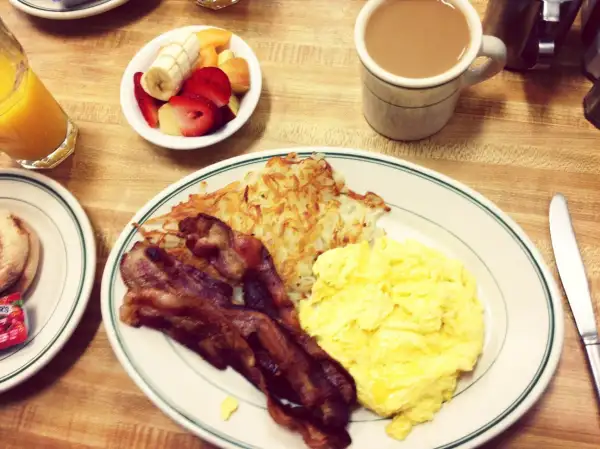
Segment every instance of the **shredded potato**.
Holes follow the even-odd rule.
[[[327,250],[366,240],[370,241],[384,232],[375,226],[378,218],[389,210],[382,198],[371,192],[360,195],[348,189],[343,181],[320,154],[303,159],[292,153],[284,157],[275,157],[270,159],[263,170],[249,172],[242,181],[236,181],[214,192],[205,192],[206,184],[201,185],[201,193],[190,195],[188,201],[178,204],[166,215],[151,219],[140,231],[147,240],[160,245],[181,259],[202,269],[207,269],[207,264],[193,257],[185,248],[184,242],[177,237],[177,223],[183,219],[203,213],[217,217],[239,232],[253,235],[261,240],[271,254],[278,272],[285,284],[290,298],[296,302],[309,296],[315,280],[312,271],[312,266],[318,256]]]

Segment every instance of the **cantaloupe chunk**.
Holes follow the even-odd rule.
[[[217,48],[223,47],[229,44],[232,34],[231,32],[226,30],[214,28],[209,28],[197,32],[196,34],[200,42],[201,49],[210,46]]]
[[[237,94],[243,94],[249,90],[250,86],[250,76],[248,62],[243,58],[236,57],[229,59],[218,67],[225,72],[230,81],[233,92]]]
[[[196,64],[195,69],[206,67],[218,67],[218,55],[214,46],[209,46],[200,49],[200,55]]]

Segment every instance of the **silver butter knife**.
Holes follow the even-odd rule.
[[[594,315],[594,311],[585,269],[577,243],[566,200],[562,194],[556,194],[551,201],[549,214],[550,232],[553,249],[561,281],[565,291],[579,333],[586,351],[596,390],[597,398],[600,404],[600,341]]]

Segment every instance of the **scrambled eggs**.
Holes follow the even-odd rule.
[[[380,415],[394,418],[386,429],[391,437],[402,440],[409,434],[413,425],[431,420],[444,402],[452,398],[460,372],[472,371],[482,350],[484,335],[483,310],[477,298],[475,280],[459,261],[447,258],[439,252],[410,239],[400,243],[383,236],[375,241],[372,248],[367,241],[327,251],[318,258],[312,269],[317,279],[311,297],[299,304],[300,321],[304,329],[317,339],[322,348],[346,367],[356,381],[360,403]]]

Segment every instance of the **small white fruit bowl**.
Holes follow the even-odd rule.
[[[240,108],[236,117],[218,130],[204,136],[196,137],[173,136],[163,133],[157,128],[150,127],[144,119],[134,94],[134,85],[133,80],[135,72],[145,72],[151,65],[162,46],[171,41],[176,34],[185,31],[196,32],[208,28],[219,28],[215,27],[198,25],[181,28],[169,31],[159,36],[148,43],[132,58],[123,75],[120,88],[120,100],[122,109],[126,119],[130,125],[138,134],[151,143],[166,148],[176,150],[190,150],[208,147],[224,140],[240,129],[248,120],[257,106],[262,90],[262,74],[259,62],[255,54],[248,44],[236,34],[232,35],[229,47],[235,55],[244,58],[248,63],[250,75],[250,89],[240,99]]]

